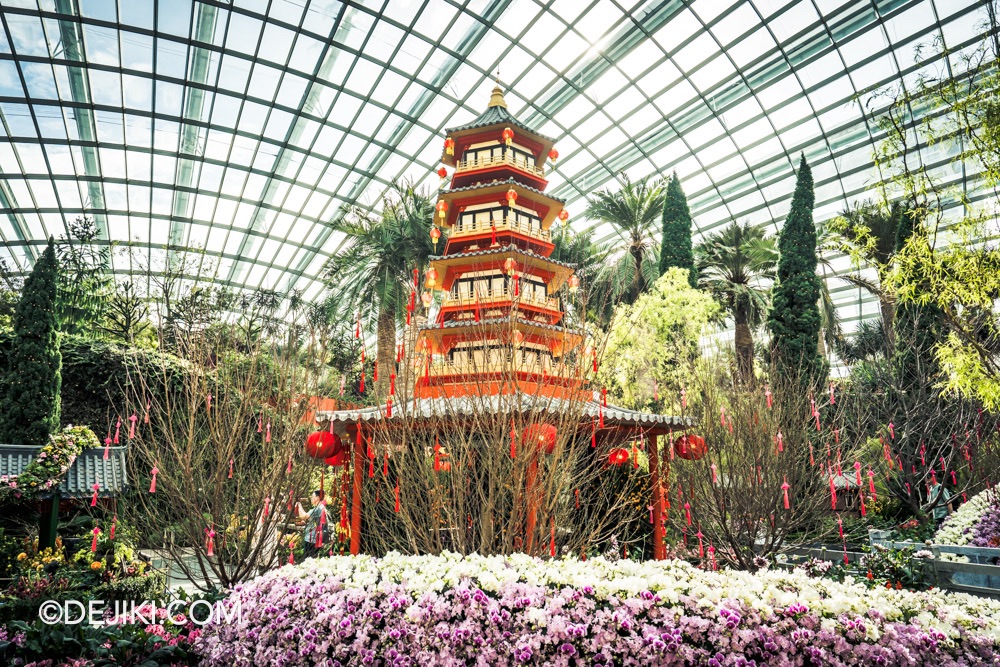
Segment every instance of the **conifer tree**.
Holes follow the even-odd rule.
[[[662,230],[660,264],[659,271],[662,276],[671,266],[688,270],[690,286],[697,288],[697,272],[695,266],[692,239],[692,221],[686,197],[681,187],[679,179],[675,172],[668,181],[662,216]]]
[[[817,272],[816,230],[813,221],[814,192],[811,170],[802,155],[789,214],[779,236],[779,257],[776,282],[773,288],[771,309],[768,316],[768,327],[771,333],[771,347],[776,371],[788,377],[798,375],[810,386],[825,381],[828,365],[818,352],[818,344],[821,320],[818,306],[821,284]]]
[[[6,386],[3,409],[0,413],[0,442],[27,445],[44,445],[51,433],[58,429],[60,420],[61,359],[59,347],[57,301],[58,267],[53,240],[51,239],[24,285],[22,294],[14,315],[14,338],[5,381]]]

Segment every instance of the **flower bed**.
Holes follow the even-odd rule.
[[[647,562],[592,560],[541,561],[524,556],[498,557],[408,557],[391,554],[383,559],[336,557],[280,568],[236,589],[225,604],[242,606],[242,623],[208,625],[195,644],[206,665],[421,665],[661,665],[979,665],[1000,660],[1000,602],[965,595],[864,588],[849,579],[844,583],[810,577],[803,572],[703,572],[681,561]]]
[[[1000,510],[1000,499],[997,491],[984,490],[965,503],[956,511],[947,517],[935,535],[933,541],[938,544],[957,545],[969,545],[974,539],[977,526],[989,512],[991,508],[995,511]],[[977,544],[976,546],[989,546],[986,544]]]

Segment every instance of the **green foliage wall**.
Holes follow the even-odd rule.
[[[827,365],[818,352],[818,345],[821,319],[818,304],[821,288],[820,279],[817,274],[816,230],[813,222],[814,192],[811,171],[803,156],[800,164],[790,212],[779,235],[779,257],[776,283],[772,292],[772,303],[768,318],[768,326],[772,336],[772,352],[775,358],[777,371],[787,376],[800,374],[812,383],[824,382],[828,370]]]
[[[691,287],[697,287],[697,272],[695,266],[691,231],[692,220],[685,194],[682,190],[678,176],[674,174],[668,181],[663,209],[660,266],[660,275],[664,274],[670,267],[677,267],[687,270],[689,274],[688,280]]]
[[[44,445],[49,435],[58,429],[60,414],[61,360],[59,346],[59,326],[57,312],[58,265],[52,239],[37,261],[31,274],[26,281],[14,315],[14,336],[10,354],[7,358],[5,383],[6,389],[0,414],[0,442],[27,445]]]

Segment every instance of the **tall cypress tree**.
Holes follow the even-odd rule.
[[[5,398],[0,416],[0,442],[40,446],[46,443],[50,434],[57,430],[60,420],[61,358],[59,347],[57,301],[58,267],[52,238],[25,282],[14,316],[14,338],[7,369]]]
[[[692,239],[692,221],[687,201],[675,172],[668,181],[662,216],[662,227],[661,250],[659,271],[662,276],[670,267],[679,267],[689,271],[689,282],[692,287],[697,288],[697,272],[695,268]]]
[[[787,377],[800,376],[804,382],[814,385],[826,380],[827,364],[817,351],[821,321],[818,304],[821,288],[820,279],[817,274],[816,232],[813,221],[814,191],[811,170],[802,155],[789,214],[779,236],[779,257],[776,282],[772,290],[772,301],[768,319],[772,349],[777,371]]]

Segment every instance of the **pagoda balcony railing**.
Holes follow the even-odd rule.
[[[539,177],[544,179],[544,170],[519,156],[514,156],[510,150],[506,154],[499,156],[486,156],[470,160],[462,160],[457,162],[455,173],[458,174],[468,171],[505,166],[512,166],[522,171]]]
[[[574,378],[580,376],[579,368],[559,362],[549,361],[515,361],[495,359],[490,361],[457,361],[441,360],[433,362],[429,368],[429,375],[433,377],[454,376],[472,376],[486,374],[507,374],[524,373],[563,378]]]
[[[450,292],[446,294],[443,303],[444,307],[458,306],[463,307],[475,307],[477,300],[481,309],[495,303],[517,301],[522,304],[535,305],[551,310],[559,310],[559,303],[557,298],[537,294],[532,290],[521,289],[518,297],[514,297],[510,288],[490,289],[482,288],[477,291],[478,297],[474,294],[464,295],[458,295]]]
[[[491,221],[497,233],[508,231],[517,233],[547,242],[551,241],[550,231],[534,227],[527,222],[509,216],[497,221]],[[480,234],[490,233],[492,230],[490,221],[459,221],[453,226],[449,238],[454,239]]]

